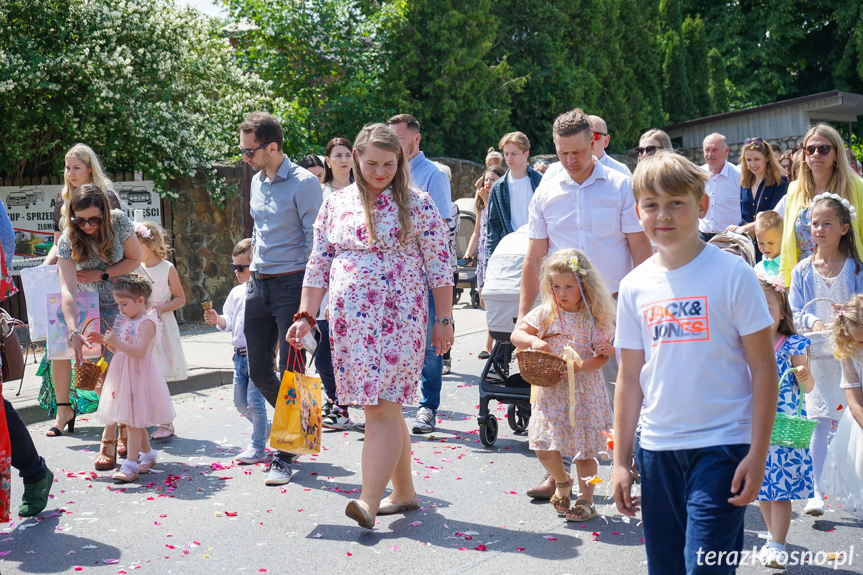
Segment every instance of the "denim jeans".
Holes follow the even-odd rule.
[[[730,488],[737,465],[749,452],[749,444],[740,444],[671,451],[650,451],[639,448],[637,452],[637,466],[642,478],[641,498],[644,535],[648,562],[648,573],[655,575],[702,574],[732,574],[736,572],[736,563],[730,564],[725,560],[717,566],[718,553],[738,552],[731,557],[738,557],[743,546],[745,506],[734,506],[727,501],[732,495]]]
[[[316,369],[321,380],[327,396],[331,399],[334,404],[338,405],[337,393],[332,362],[332,353],[330,345],[330,336],[327,320],[318,320],[317,324],[320,330],[321,336],[314,359]]]
[[[299,308],[304,274],[301,273],[260,280],[251,277],[247,294],[245,313],[245,331],[249,371],[251,380],[270,405],[276,407],[282,377],[286,369],[296,372],[304,373],[304,351],[296,352],[292,346],[286,342],[285,336]],[[293,455],[278,451],[276,457],[290,463],[293,459]],[[273,363],[277,346],[279,351],[278,373],[275,372]]]
[[[234,389],[234,404],[239,413],[246,417],[253,424],[253,431],[251,441],[251,445],[259,454],[264,452],[269,430],[266,408],[266,402],[263,396],[251,381],[249,375],[248,356],[235,353],[233,357],[234,367],[233,385]]]
[[[428,293],[429,302],[428,311],[426,347],[421,375],[421,399],[418,406],[430,408],[435,414],[440,404],[440,397],[442,385],[442,378],[443,360],[442,356],[437,354],[432,342],[432,336],[435,323],[435,307],[432,292],[429,288]]]
[[[9,401],[4,399],[5,414],[11,448],[11,465],[18,470],[24,484],[31,484],[39,482],[45,478],[47,469],[44,459],[38,454],[28,430],[17,412]]]

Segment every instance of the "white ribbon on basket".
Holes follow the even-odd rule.
[[[569,391],[569,417],[570,425],[574,427],[575,423],[576,393],[575,384],[575,367],[576,363],[580,368],[583,364],[583,360],[579,354],[569,345],[564,348],[562,356],[566,363],[567,367],[567,375]]]

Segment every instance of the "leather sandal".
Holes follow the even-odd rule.
[[[73,415],[73,417],[58,427],[56,426],[51,426],[46,434],[49,437],[58,437],[64,435],[63,430],[65,427],[69,433],[74,433],[76,419],[77,415],[72,407],[72,403],[66,403],[57,403],[56,406],[59,407],[67,406],[71,408]]]
[[[117,453],[121,458],[126,458],[127,454],[127,440],[128,438],[126,425],[120,424],[118,426]]]
[[[565,482],[559,482],[555,481],[556,488],[561,488],[568,489],[568,494],[565,496],[560,496],[556,493],[550,498],[550,502],[554,508],[558,515],[564,515],[569,509],[571,500],[573,483],[573,478],[568,474],[569,480]]]
[[[594,503],[586,500],[576,500],[574,507],[566,512],[565,520],[569,522],[585,522],[598,516]]]
[[[101,440],[101,447],[93,467],[98,471],[106,471],[113,470],[116,466],[116,461],[118,452],[117,447],[117,440],[112,440],[105,439]],[[106,452],[109,445],[114,446],[114,452],[110,455]]]
[[[170,424],[163,424],[159,425],[158,429],[150,435],[150,439],[156,440],[165,439],[169,438],[175,434],[175,430],[173,424],[169,423]]]

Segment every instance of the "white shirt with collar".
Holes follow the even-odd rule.
[[[529,221],[529,238],[534,239],[549,239],[549,255],[565,248],[575,248],[583,251],[598,270],[612,293],[617,293],[621,279],[633,269],[632,255],[625,234],[643,231],[636,214],[630,179],[618,171],[607,169],[597,161],[592,173],[583,184],[578,185],[565,170],[549,180],[547,173],[535,192],[530,204]]]
[[[232,335],[231,343],[236,348],[246,348],[246,341],[244,329],[246,294],[248,286],[246,282],[233,287],[229,293],[224,303],[221,317],[224,319],[226,324],[224,329],[216,325],[218,331],[230,331]]]
[[[700,167],[708,173],[708,180],[704,190],[710,199],[710,205],[704,218],[699,219],[699,231],[703,233],[722,233],[730,225],[739,225],[741,218],[741,174],[738,168],[726,160],[722,169],[718,174],[713,174],[707,164]]]

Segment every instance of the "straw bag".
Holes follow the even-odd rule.
[[[76,389],[87,391],[92,391],[96,389],[102,371],[99,365],[104,359],[106,346],[102,345],[102,352],[98,361],[92,361],[84,360],[74,365],[74,383]],[[91,319],[85,324],[81,334],[83,336],[90,324],[97,319],[107,327],[109,327],[106,321],[100,317]]]
[[[781,413],[777,414],[770,441],[771,445],[782,446],[792,448],[809,448],[812,435],[819,422],[818,420],[810,420],[802,417],[803,395],[801,391],[798,401],[797,415],[793,416]],[[790,367],[783,375],[779,384],[781,389],[782,383],[789,374],[798,370]]]

